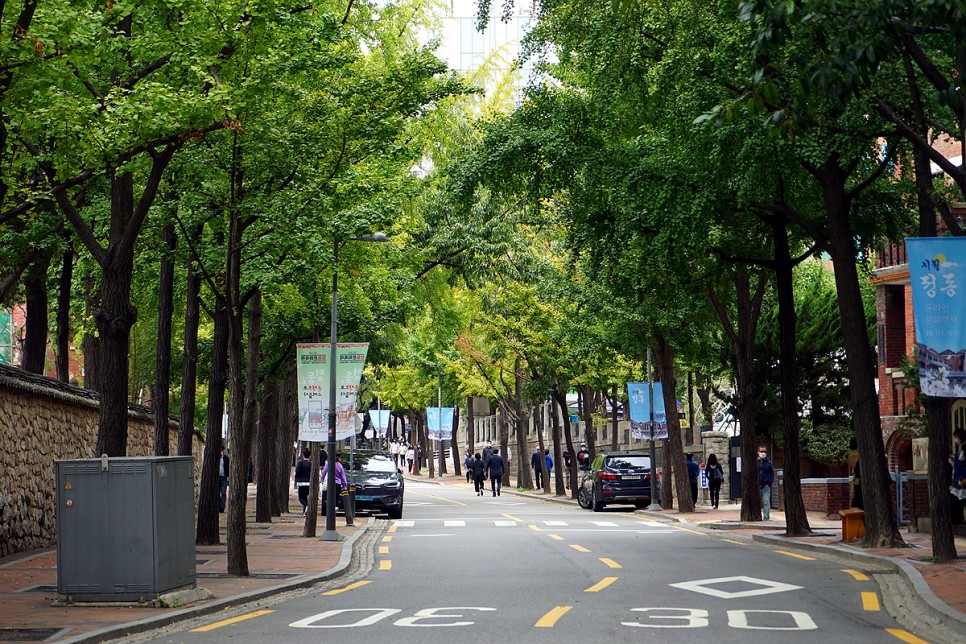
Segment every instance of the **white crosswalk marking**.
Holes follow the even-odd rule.
[[[462,520],[448,520],[444,522],[444,527],[465,527],[466,523]]]
[[[495,520],[494,525],[498,527],[513,527],[517,525],[516,521],[508,520]]]
[[[548,526],[568,526],[567,522],[563,521],[560,521],[553,520],[549,521],[544,521],[543,523]]]
[[[655,521],[638,521],[637,523],[641,525],[643,525],[651,527],[666,527],[662,523]]]
[[[618,527],[618,524],[616,523],[604,521],[592,521],[593,524],[598,526],[601,527]]]
[[[412,527],[415,525],[415,521],[411,520],[395,520],[393,524],[397,527]]]

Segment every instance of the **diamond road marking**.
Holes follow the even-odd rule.
[[[465,527],[466,523],[462,520],[448,520],[444,522],[444,527]]]
[[[568,525],[567,522],[563,521],[551,520],[553,521],[544,521],[543,523],[548,526],[564,526]]]
[[[498,527],[512,527],[517,525],[516,521],[506,520],[495,520],[494,525]]]
[[[611,522],[603,521],[592,521],[591,523],[600,527],[617,527],[618,525],[619,524]]]
[[[729,577],[709,579],[669,584],[670,586],[679,588],[724,599],[731,599],[772,594],[794,590],[803,588],[794,585],[742,576]],[[738,582],[760,586],[756,589],[730,592],[710,587],[714,585],[728,584],[726,583]]]
[[[397,527],[414,527],[415,523],[413,520],[395,520],[393,524]]]

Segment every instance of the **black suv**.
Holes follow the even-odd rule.
[[[404,491],[404,478],[401,472],[393,462],[391,455],[387,453],[356,450],[352,456],[353,466],[351,473],[347,468],[347,476],[350,483],[355,485],[355,511],[365,510],[375,513],[386,512],[390,519],[400,519],[403,513]],[[347,459],[344,453],[343,460]]]
[[[641,451],[617,451],[598,453],[583,476],[577,494],[577,499],[580,506],[586,509],[592,508],[596,512],[602,511],[606,505],[611,503],[632,504],[641,509],[646,508],[651,502],[651,463],[649,454]],[[655,486],[655,493],[660,495],[660,481]]]

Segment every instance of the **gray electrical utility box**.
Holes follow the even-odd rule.
[[[193,585],[196,579],[193,458],[186,457],[127,457],[56,461],[56,473],[58,593],[67,601],[144,602],[170,590]]]

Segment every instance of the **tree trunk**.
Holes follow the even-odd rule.
[[[466,402],[467,406],[467,448],[471,453],[475,454],[475,420],[474,413],[473,396],[467,396]]]
[[[224,302],[219,299],[215,303],[213,340],[211,366],[208,384],[208,398],[205,443],[199,493],[196,538],[196,545],[211,545],[220,543],[218,520],[219,508],[219,479],[218,474],[220,454],[222,446],[222,429],[224,410],[224,398],[227,376],[228,331],[227,309]]]
[[[523,408],[522,379],[522,359],[517,355],[514,362],[514,393],[513,397],[514,411],[514,423],[516,435],[518,466],[517,487],[534,488],[534,482],[530,475],[530,471],[528,459],[529,455],[528,434],[528,420],[527,415]],[[507,454],[505,449],[503,454],[505,462]],[[505,481],[509,484],[509,478]],[[542,437],[539,442],[542,444]]]
[[[951,399],[927,396],[926,405],[928,432],[928,486],[931,527],[931,539],[933,556],[939,563],[957,560],[956,549],[951,521],[949,483],[950,423],[949,423]],[[863,475],[862,487],[865,491],[864,470],[860,470]]]
[[[558,407],[556,400],[551,396],[550,402],[551,428],[551,435],[553,447],[553,455],[556,496],[565,496],[566,494],[564,475],[564,461],[561,450],[561,434],[560,421]]]
[[[294,457],[292,446],[296,444],[297,436],[297,410],[294,403],[295,395],[294,376],[295,368],[293,363],[282,379],[275,386],[275,422],[277,439],[275,443],[274,490],[272,497],[272,516],[280,516],[289,510],[289,504],[291,476]]]
[[[134,241],[123,243],[134,210],[133,177],[129,171],[111,176],[111,197],[110,250],[99,264],[102,272],[102,296],[101,305],[94,315],[101,347],[101,371],[98,433],[95,453],[116,457],[126,455],[130,330],[137,319],[137,310],[131,306],[131,288],[133,271]]]
[[[186,279],[185,322],[182,373],[181,394],[179,417],[178,455],[191,455],[193,450],[194,417],[196,404],[198,343],[200,278],[193,268],[193,263],[189,262]]]
[[[510,462],[508,457],[509,435],[509,424],[507,418],[507,414],[499,414],[498,419],[499,443],[501,449],[500,454],[504,464],[504,473],[502,479],[502,485],[506,486],[510,486]]]
[[[47,274],[52,256],[47,252],[39,252],[24,277],[25,289],[26,309],[25,334],[22,355],[21,369],[30,373],[44,375],[48,335]]]
[[[277,460],[277,449],[281,437],[278,432],[276,406],[276,388],[266,382],[259,406],[259,418],[256,429],[255,471],[256,497],[255,522],[260,523],[270,523],[273,513]]]
[[[579,385],[578,391],[582,400],[581,410],[585,426],[585,439],[592,461],[596,456],[596,440],[593,422],[593,411],[596,406],[596,400],[592,388],[588,385]]]
[[[571,456],[572,466],[569,473],[570,497],[576,499],[578,488],[578,479],[576,453],[574,447],[566,399],[565,391],[558,389],[555,382],[555,387],[551,390],[551,395],[558,407],[562,410],[563,426],[563,433],[566,445],[566,449]]]
[[[101,354],[100,341],[95,333],[85,332],[81,345],[82,352],[84,359],[84,378],[83,385],[86,390],[99,391],[101,378]],[[100,290],[95,277],[91,271],[86,271],[84,277],[85,313],[85,319],[93,319],[94,311],[100,306]]]
[[[618,392],[618,385],[614,384],[612,388],[612,425],[611,448],[612,451],[617,451],[619,446],[619,431],[618,406],[620,402]]]
[[[457,435],[459,416],[459,410],[457,406],[454,409],[452,434],[451,437],[451,448],[453,456],[454,469],[454,473],[457,478],[462,477],[461,464],[461,451],[459,447]]]
[[[783,488],[786,523],[786,536],[803,536],[811,533],[801,490],[800,455],[800,425],[798,404],[797,369],[796,357],[797,327],[793,285],[793,264],[789,247],[785,220],[777,216],[771,219],[775,253],[776,286],[778,301],[778,314],[780,361],[781,403],[785,449]]]
[[[550,489],[549,471],[547,470],[545,457],[547,451],[543,434],[543,429],[544,423],[538,406],[532,414],[533,421],[538,440],[538,455],[539,453],[538,465],[541,471],[542,491],[549,494],[551,490]],[[522,455],[519,463],[520,467],[526,463]]]
[[[154,422],[155,456],[168,456],[170,452],[169,445],[169,403],[171,356],[171,343],[173,308],[174,270],[173,254],[176,248],[177,240],[173,224],[165,224],[162,229],[162,244],[165,252],[161,259],[158,298],[158,312],[157,345],[154,396]]]
[[[845,188],[847,176],[834,157],[813,172],[822,189],[828,223],[833,265],[840,312],[843,341],[845,349],[857,444],[861,468],[866,535],[863,544],[868,547],[902,547],[904,543],[899,533],[890,491],[891,483],[887,467],[875,386],[877,371],[866,324],[855,253],[855,239],[850,220],[850,201]]]
[[[662,384],[663,400],[666,413],[668,432],[665,454],[665,464],[671,464],[679,512],[693,512],[694,508],[681,437],[680,420],[676,411],[676,380],[674,374],[674,350],[661,333],[655,333],[655,357],[658,379]]]
[[[56,322],[57,326],[56,335],[56,374],[59,381],[66,383],[70,381],[70,346],[71,296],[74,262],[73,246],[69,244],[63,255],[57,302]]]

